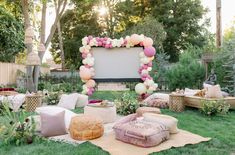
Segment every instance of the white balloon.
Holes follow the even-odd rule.
[[[136,93],[140,95],[146,93],[147,89],[146,91],[146,86],[142,83],[138,83],[135,87],[135,89]]]
[[[153,92],[153,90],[149,89],[147,91],[148,94],[152,94]]]
[[[152,70],[152,67],[148,67],[147,70],[150,71]]]
[[[153,85],[157,88],[158,88],[158,84],[156,83]]]
[[[141,71],[141,75],[148,74],[148,71],[144,69],[144,70]]]
[[[144,52],[140,52],[139,55],[141,58],[145,57],[145,56]]]

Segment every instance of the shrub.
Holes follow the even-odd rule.
[[[202,113],[206,114],[204,115],[212,116],[218,114],[227,114],[229,110],[230,106],[230,104],[229,104],[223,100],[215,101],[206,100],[202,101],[202,110],[201,108]]]
[[[127,92],[122,95],[121,99],[118,99],[114,101],[115,104],[117,108],[117,113],[123,115],[128,115],[136,112],[136,110],[139,106],[139,105],[136,95],[134,95],[130,93]]]
[[[49,105],[54,105],[58,104],[60,99],[60,95],[62,94],[61,90],[60,92],[50,92],[46,94],[44,99],[48,106]]]
[[[190,46],[189,46],[187,50],[186,50],[180,55],[180,59],[178,63],[177,63],[167,71],[166,76],[167,82],[168,80],[169,89],[171,90],[175,90],[176,88],[183,89],[187,87],[192,88],[200,88],[202,87],[202,83],[205,79],[205,70],[202,64],[199,63],[199,58],[201,51],[201,49]]]
[[[14,143],[17,145],[28,143],[28,144],[32,143],[34,138],[35,138],[35,123],[33,119],[31,121],[27,118],[27,114],[23,111],[15,112],[10,111],[10,109],[8,105],[8,101],[3,101],[3,108],[2,112],[4,116],[4,118],[1,123],[0,126],[0,141],[7,143],[5,144]]]

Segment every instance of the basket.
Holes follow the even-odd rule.
[[[26,111],[30,112],[34,112],[37,107],[40,106],[41,106],[42,100],[42,96],[40,95],[29,95],[25,97],[26,109]]]
[[[169,97],[170,95],[169,104],[169,109],[176,112],[180,112],[184,111],[184,106],[185,108],[184,101],[184,95],[182,94],[170,94]]]

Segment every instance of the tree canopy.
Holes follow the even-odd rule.
[[[61,19],[61,23],[64,46],[64,50],[67,66],[74,63],[79,67],[81,56],[78,50],[81,43],[81,39],[87,35],[115,37],[118,38],[125,35],[129,35],[135,33],[143,34],[147,36],[151,37],[155,40],[154,44],[156,47],[160,47],[161,51],[167,53],[170,57],[170,61],[177,61],[179,56],[180,51],[184,50],[189,44],[194,46],[203,47],[206,41],[205,33],[205,22],[203,24],[199,24],[201,19],[206,11],[201,4],[200,0],[171,0],[167,1],[161,0],[126,0],[122,1],[118,0],[90,0],[92,1],[83,0],[79,1],[73,0],[72,2],[75,6],[75,8],[67,11]],[[60,52],[59,48],[58,33],[53,38],[51,51],[55,61],[60,63]],[[99,12],[102,7],[106,8],[105,12],[101,13]]]
[[[20,52],[22,51],[24,47],[24,42],[23,44],[24,38],[24,36],[23,25],[21,21],[16,19],[15,17],[4,8],[1,5],[0,7],[0,50],[0,61],[6,62],[10,62],[14,61],[14,57]]]

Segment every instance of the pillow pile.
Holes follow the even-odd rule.
[[[55,106],[47,106],[43,107],[40,107],[36,108],[35,112],[39,114],[44,113],[52,115],[55,115],[63,111],[65,112],[64,118],[63,122],[65,123],[66,130],[68,133],[68,129],[70,124],[71,118],[78,115],[78,114],[75,113],[71,111],[61,107]],[[38,123],[41,124],[42,122],[36,122],[37,125]],[[38,121],[38,119],[36,120]]]
[[[88,103],[88,96],[86,95],[84,95],[76,93],[74,93],[67,95],[68,94],[63,94],[61,97],[60,102],[59,100],[58,106],[68,109],[75,109],[75,107],[83,107],[87,105]]]

